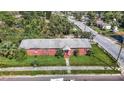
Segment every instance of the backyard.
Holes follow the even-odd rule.
[[[4,57],[0,57],[0,67],[16,67],[29,66],[33,66],[31,65],[36,64],[36,66],[65,66],[65,64],[66,66],[65,61],[63,57],[58,58],[53,56],[27,56],[26,58],[18,61],[14,59],[11,59],[11,60]],[[116,62],[111,58],[110,58],[108,54],[107,54],[95,44],[93,46],[92,44],[92,49],[93,53],[89,56],[88,55],[82,56],[71,56],[70,61],[70,65],[73,66],[117,66]]]

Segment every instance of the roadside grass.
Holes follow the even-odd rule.
[[[72,70],[72,72],[71,70],[72,74],[120,74],[121,72],[117,70]]]
[[[32,75],[30,76],[39,75],[57,75],[62,74],[60,75],[68,74],[66,70],[62,71],[55,70],[53,71],[12,71],[0,72],[0,76],[4,76],[17,75]],[[120,71],[114,70],[73,70],[72,69],[71,74],[120,74]]]
[[[122,27],[118,29],[120,32],[124,32],[124,27],[123,29]]]
[[[114,33],[110,30],[102,30],[99,28],[95,26],[93,26],[92,29],[93,29],[100,34],[107,36],[114,35]]]
[[[96,26],[93,26],[92,29],[93,29],[99,33],[100,34],[107,36],[116,35],[115,33],[114,33],[110,30],[102,30]],[[124,28],[120,27],[118,29],[119,32],[124,32]]]
[[[19,67],[28,66],[32,66],[32,64],[33,62],[37,64],[36,66],[64,66],[66,65],[65,61],[63,57],[58,58],[53,56],[36,56],[38,57],[32,56],[27,56],[25,59],[18,61],[14,59],[10,59],[12,60],[2,57],[0,57],[0,67]],[[92,45],[92,49],[93,53],[91,56],[86,55],[82,56],[76,56],[78,57],[72,56],[71,55],[70,61],[70,65],[73,66],[117,66],[117,63],[107,54],[100,48],[96,45],[94,45],[96,44]]]
[[[44,75],[49,75],[62,74],[67,74],[67,71],[59,71],[55,70],[57,71],[12,71],[0,72],[0,76],[4,76],[13,75],[33,75],[31,76],[36,75],[41,75],[39,74]]]
[[[102,31],[101,29],[95,26],[93,26],[92,29],[93,29],[98,32],[98,33]]]

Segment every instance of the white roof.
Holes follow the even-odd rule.
[[[34,48],[65,48],[63,47],[67,46],[71,48],[91,48],[91,47],[90,43],[88,39],[80,39],[76,38],[70,39],[62,39],[58,38],[60,39],[26,39],[22,40],[21,44],[20,44],[19,48],[29,49]]]

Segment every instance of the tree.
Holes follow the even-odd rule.
[[[86,38],[90,39],[90,38],[92,34],[91,32],[82,32],[80,38]]]
[[[104,21],[108,23],[109,23],[113,20],[114,16],[112,12],[110,11],[106,11],[108,12],[105,12],[103,16],[104,16]]]
[[[72,15],[74,16],[76,20],[81,21],[82,19],[82,14],[79,12],[76,13],[76,12]]]
[[[17,61],[20,61],[26,58],[26,54],[25,49],[17,49],[16,53],[16,57],[15,57]]]
[[[50,19],[51,15],[52,15],[51,11],[47,11],[46,14],[46,19]]]
[[[82,21],[82,17],[86,15],[87,12],[79,11],[73,11],[75,12],[71,12],[67,14],[74,16],[76,20],[81,21]]]
[[[96,19],[97,17],[96,12],[92,11],[90,11],[87,13],[88,19],[89,17],[88,24],[91,26],[95,25]]]
[[[120,22],[121,21],[122,13],[118,11],[108,11],[103,13],[104,19],[105,22],[109,23],[113,21],[113,19],[116,19],[117,22]]]
[[[0,20],[1,20],[6,23],[6,25],[10,27],[14,24],[15,18],[8,12],[0,12]]]
[[[15,58],[16,54],[16,48],[17,48],[16,44],[14,44],[11,42],[2,42],[2,43],[0,47],[0,51],[1,49],[0,54],[0,55],[10,59]]]
[[[60,35],[69,35],[71,31],[72,27],[72,24],[68,22],[68,20],[65,16],[53,15],[52,15],[50,19],[49,28],[49,34],[52,36],[56,37],[60,37]]]

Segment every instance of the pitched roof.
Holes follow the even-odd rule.
[[[75,38],[77,39],[73,38],[75,39],[26,39],[22,40],[22,41],[19,47],[20,48],[28,49],[33,48],[62,48],[66,46],[69,46],[71,48],[91,48],[91,47],[90,43],[88,39],[79,39]]]

